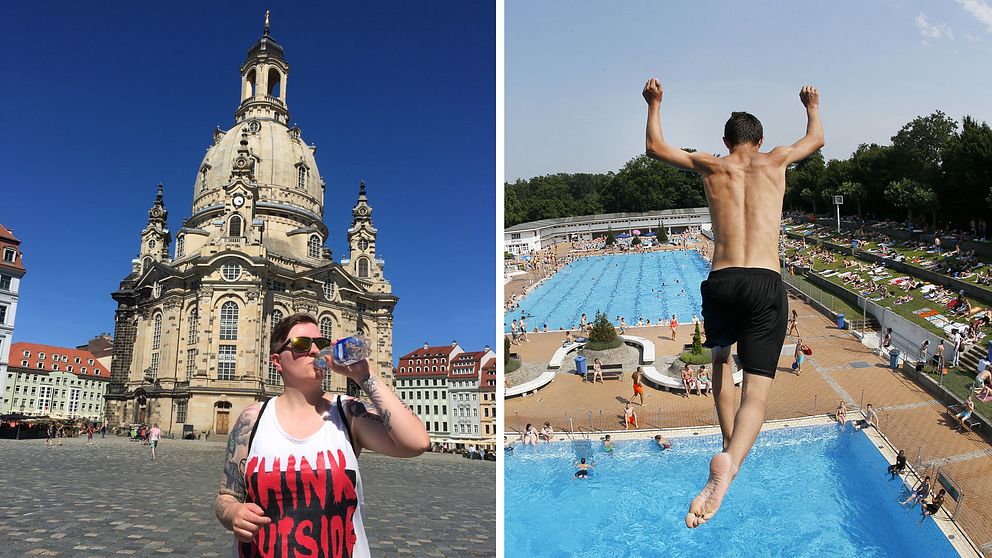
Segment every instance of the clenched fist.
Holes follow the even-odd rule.
[[[659,79],[653,78],[648,80],[642,92],[642,95],[648,104],[656,103],[660,104],[663,96],[663,92]]]
[[[803,105],[807,108],[818,108],[819,100],[819,95],[818,91],[814,86],[806,85],[800,90],[800,98]]]

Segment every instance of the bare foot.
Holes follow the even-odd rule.
[[[721,504],[722,500],[732,481],[736,476],[737,470],[734,466],[730,455],[724,451],[716,454],[711,460],[709,479],[704,487],[691,503],[689,511],[686,516],[685,521],[688,528],[695,528],[712,518],[717,512]]]

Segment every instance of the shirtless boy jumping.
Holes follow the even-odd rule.
[[[799,98],[806,109],[808,122],[805,136],[789,147],[778,147],[766,153],[758,152],[763,142],[763,129],[757,118],[745,112],[734,112],[724,127],[724,142],[731,154],[722,157],[700,152],[691,153],[665,143],[660,124],[660,109],[663,93],[659,80],[649,79],[642,92],[648,105],[646,155],[678,168],[696,172],[703,177],[715,239],[711,275],[700,285],[707,347],[712,348],[715,402],[723,437],[723,451],[712,457],[708,482],[693,500],[685,519],[689,529],[703,524],[716,514],[725,494],[758,435],[765,416],[766,403],[786,333],[789,310],[778,257],[779,237],[787,165],[808,157],[825,144],[818,111],[819,94],[811,85],[801,89]],[[745,373],[739,409],[735,412],[735,390],[731,373],[724,373],[732,345],[738,343],[738,353]]]

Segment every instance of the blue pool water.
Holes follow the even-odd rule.
[[[634,325],[641,316],[655,324],[664,315],[666,324],[674,312],[682,323],[690,322],[694,313],[701,317],[699,285],[709,275],[710,265],[697,251],[668,251],[636,254],[583,257],[569,264],[521,300],[520,308],[505,315],[505,331],[509,333],[511,321],[526,313],[528,329],[545,324],[551,329],[577,327],[582,313],[586,313],[589,321],[593,320],[597,310],[604,311],[611,321],[615,322],[618,315],[624,317],[628,325]]]
[[[901,480],[888,480],[887,463],[863,432],[841,431],[835,425],[803,428],[787,428],[762,433],[714,519],[692,531],[683,522],[689,503],[707,480],[709,460],[720,447],[719,435],[676,439],[672,450],[660,451],[652,440],[617,442],[611,455],[602,451],[600,442],[594,442],[591,458],[597,464],[588,480],[573,479],[576,452],[569,442],[517,448],[505,458],[505,555],[534,557],[749,556],[836,556],[926,558],[958,555],[930,517],[920,525],[920,508],[904,509],[897,503],[908,494]]]

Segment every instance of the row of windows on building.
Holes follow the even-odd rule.
[[[51,353],[50,357],[52,361],[68,362],[68,356],[55,353]],[[38,352],[37,358],[44,361],[48,355],[44,352]],[[30,350],[24,350],[21,355],[25,358],[30,358],[32,354]],[[81,359],[78,357],[74,357],[72,361],[76,364],[81,364]],[[87,365],[94,365],[94,359],[87,359]]]
[[[80,379],[65,377],[57,377],[48,382],[48,376],[41,376],[34,374],[29,374],[19,381],[27,383],[51,383],[54,385],[68,385],[86,387],[94,387],[100,384],[95,380]],[[14,379],[14,373],[8,372],[7,377],[8,381]]]
[[[36,395],[40,389],[43,394],[47,392],[51,393],[54,389],[54,396],[60,396],[70,394],[69,392],[81,390],[79,388],[55,389],[54,385],[36,385],[32,386],[19,383],[13,387],[13,395],[19,395],[23,392],[24,395]],[[81,392],[84,399],[102,399],[102,394],[100,393],[87,390],[88,391]],[[4,391],[11,391],[12,386],[7,385]]]
[[[421,387],[421,379],[399,379],[397,382],[398,387]],[[446,386],[446,379],[442,378],[440,379],[435,378],[431,379],[423,379],[423,386],[438,386],[440,380],[440,386]]]
[[[220,344],[217,350],[217,380],[234,380],[237,372],[237,344]],[[238,341],[239,308],[236,302],[228,301],[221,306],[220,339],[224,341]],[[159,352],[161,340],[162,314],[156,314],[153,322],[152,351],[148,374],[153,380],[158,378],[159,360]],[[195,348],[187,348],[186,355],[185,377],[180,381],[188,381],[196,373],[196,358],[199,351]],[[198,343],[196,332],[197,315],[195,307],[189,314],[188,330],[190,334],[189,344]],[[319,320],[320,335],[327,338],[333,338],[333,321],[326,316]],[[281,377],[274,364],[268,358],[268,384],[281,385]],[[270,334],[283,318],[283,313],[279,310],[274,310],[270,317]],[[323,381],[324,390],[330,391],[332,375],[326,375]]]
[[[51,386],[41,386],[36,398],[28,398],[26,392],[24,397],[4,398],[4,403],[11,401],[11,409],[29,410],[33,412],[44,413],[55,410],[67,411],[71,418],[81,412],[94,413],[98,414],[102,412],[103,404],[102,397],[98,397],[93,394],[85,394],[81,397],[81,389],[73,388],[68,391],[68,402],[65,398],[57,402],[57,410],[54,398],[66,395],[62,390],[56,390]],[[84,402],[82,399],[99,399],[94,402]]]

